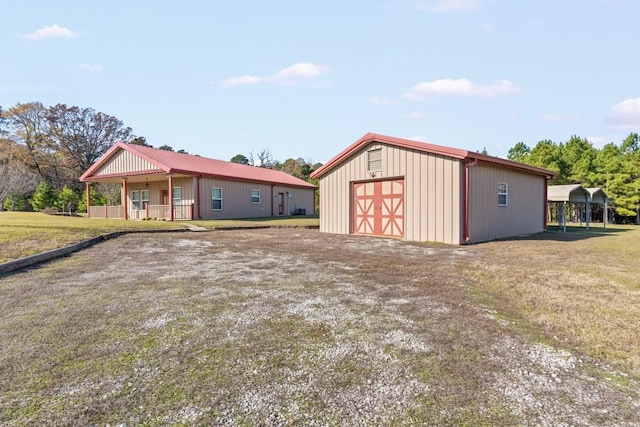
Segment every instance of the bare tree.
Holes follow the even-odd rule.
[[[39,177],[24,164],[15,160],[6,158],[0,154],[0,176],[3,177],[0,181],[0,210],[3,210],[4,202],[8,197],[22,197],[27,195],[33,191],[39,182]]]
[[[277,163],[273,158],[272,154],[268,148],[264,148],[254,155],[253,149],[249,154],[248,161],[250,165],[259,167],[264,168],[272,169]]]

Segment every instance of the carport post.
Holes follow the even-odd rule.
[[[586,211],[585,215],[586,221],[586,230],[589,230],[590,218],[590,202],[591,201],[587,200],[586,205]]]
[[[567,206],[567,202],[565,201],[563,201],[563,206],[562,210],[563,210],[562,216],[563,228],[563,232],[566,232],[566,220]]]

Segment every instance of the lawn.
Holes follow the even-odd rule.
[[[114,219],[91,219],[81,216],[55,216],[32,212],[0,212],[0,263],[72,244],[107,232],[137,230],[155,230],[184,229],[186,225],[190,224],[209,229],[220,227],[230,227],[277,226],[281,227],[294,226],[318,226],[318,217],[264,218],[241,220],[195,221],[185,222],[145,221],[126,221]]]
[[[46,265],[0,277],[0,425],[479,425],[505,426],[524,425],[637,425],[640,402],[640,349],[639,228],[611,226],[608,230],[552,232],[525,238],[458,247],[319,233],[316,229],[282,228],[194,233],[163,233],[121,236]]]

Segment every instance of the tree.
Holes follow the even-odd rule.
[[[250,152],[248,160],[251,165],[263,168],[272,169],[278,162],[274,160],[271,153],[269,149],[264,148],[254,155],[253,151]]]
[[[14,202],[10,205],[12,210],[15,210],[17,201],[29,194],[35,189],[39,181],[38,176],[28,168],[24,161],[24,149],[12,141],[5,139],[0,139],[0,210],[2,210],[4,205],[5,200],[11,199]]]
[[[178,153],[185,154],[189,154],[188,153],[186,150],[182,149],[181,149],[176,152]]]
[[[55,194],[52,188],[43,180],[36,188],[35,192],[30,200],[30,202],[34,210],[41,210],[53,206],[55,202]]]
[[[172,147],[165,144],[166,145],[163,145],[159,147],[158,148],[162,150],[173,152],[175,150]]]
[[[146,138],[141,136],[139,136],[134,138],[128,143],[134,145],[138,145],[147,147],[151,147],[151,145],[146,142]]]
[[[230,159],[231,162],[236,163],[247,165],[249,165],[249,159],[245,156],[241,154],[237,154]]]
[[[593,167],[593,161],[596,156],[596,151],[592,144],[586,139],[578,137],[574,135],[570,139],[562,148],[560,152],[562,163],[566,168],[566,179],[567,183],[583,184],[586,186],[591,186],[589,181]]]
[[[50,137],[56,148],[68,161],[68,166],[76,177],[80,175],[92,165],[114,144],[119,141],[128,141],[132,139],[132,129],[124,127],[122,122],[115,117],[96,111],[91,108],[81,108],[74,106],[68,106],[64,104],[58,104],[47,109],[46,116],[48,123]],[[74,181],[72,186],[78,188],[78,184]]]
[[[508,151],[508,159],[517,162],[526,163],[527,159],[531,152],[531,149],[523,142],[519,142]]]
[[[78,196],[73,190],[66,186],[64,186],[62,190],[58,193],[57,198],[57,204],[60,209],[64,212],[66,211],[70,213],[77,208],[78,202]]]
[[[99,185],[91,184],[91,188],[90,193],[91,201],[90,199],[91,206],[100,206],[107,205],[106,198],[102,195],[98,189]],[[87,212],[87,200],[86,187],[78,201],[77,211],[83,212]]]

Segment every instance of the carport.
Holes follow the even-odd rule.
[[[590,202],[593,206],[593,204],[599,204],[603,205],[603,224],[605,229],[608,222],[608,198],[605,192],[600,188],[591,187],[593,188],[587,188],[587,190],[590,194]]]
[[[587,230],[589,229],[590,217],[590,209],[591,193],[580,184],[574,184],[570,185],[561,185],[549,186],[547,192],[547,199],[549,216],[551,216],[551,204],[555,206],[557,213],[557,218],[558,224],[562,226],[566,233],[566,228],[568,208],[570,208],[571,212],[576,214],[582,226],[582,209],[584,209],[585,215],[585,225]]]

